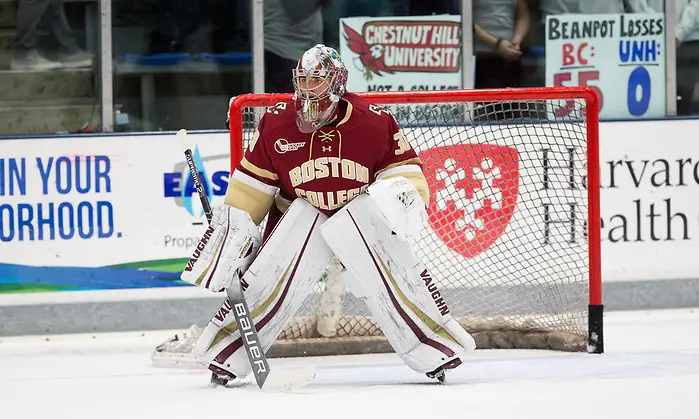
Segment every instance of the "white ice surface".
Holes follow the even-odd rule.
[[[272,367],[283,368],[308,363],[318,366],[317,378],[313,383],[293,393],[264,393],[251,384],[236,388],[209,388],[207,371],[162,369],[151,366],[149,355],[153,347],[171,335],[171,331],[156,332],[9,338],[0,338],[0,419],[41,418],[118,418],[221,419],[312,418],[455,418],[658,419],[699,419],[699,309],[670,311],[610,313],[605,316],[606,353],[602,355],[560,353],[545,351],[477,351],[448,377],[448,385],[439,385],[405,367],[395,355],[378,355],[272,360]]]

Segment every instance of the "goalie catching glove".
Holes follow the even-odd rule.
[[[229,287],[243,275],[253,261],[260,247],[261,240],[258,228],[246,212],[224,204],[214,210],[211,222],[207,228],[184,269],[180,277],[184,281],[210,290],[214,292],[219,292]]]
[[[406,239],[419,236],[427,215],[425,205],[414,184],[404,177],[395,177],[377,180],[368,187],[367,193],[372,199],[381,213],[383,222],[401,239]]]

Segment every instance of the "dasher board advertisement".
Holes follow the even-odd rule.
[[[0,293],[168,287],[185,285],[178,277],[205,229],[206,220],[178,139],[173,134],[165,135],[91,136],[10,140],[0,141]],[[195,144],[194,156],[212,205],[221,205],[228,183],[230,168],[228,134],[193,134],[189,135]]]
[[[50,138],[0,141],[0,294],[45,291],[101,290],[187,286],[178,277],[203,233],[206,221],[179,144],[174,135],[135,135],[127,136]],[[531,140],[522,142],[519,136],[503,136],[502,125],[404,129],[425,165],[431,200],[421,246],[430,252],[421,254],[430,265],[433,277],[442,279],[468,268],[470,277],[494,285],[513,280],[506,272],[526,272],[540,277],[540,281],[555,280],[544,267],[574,257],[583,262],[588,247],[584,211],[577,209],[586,204],[586,154],[583,129],[570,123],[557,126],[519,126],[518,132]],[[601,123],[600,131],[602,281],[651,280],[694,278],[699,270],[699,142],[691,134],[699,130],[699,120]],[[194,156],[213,206],[222,204],[229,178],[228,134],[190,134],[196,145]],[[503,242],[536,250],[539,260],[518,258],[519,248],[504,252]],[[553,147],[556,141],[570,139],[574,128],[577,136],[576,147]],[[451,224],[446,229],[432,215],[444,213]],[[548,148],[533,139],[552,141]],[[576,216],[567,217],[569,207],[576,209]],[[538,264],[522,271],[522,264]],[[465,139],[457,144],[448,140],[454,138]],[[559,180],[543,185],[544,179]]]
[[[366,91],[407,90],[439,90],[462,88],[461,61],[461,17],[457,15],[432,15],[434,16],[390,17],[375,18],[359,17],[340,19],[340,54],[349,72],[347,90],[355,92]]]

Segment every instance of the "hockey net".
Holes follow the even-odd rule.
[[[422,92],[374,92],[361,95],[391,111],[422,160],[431,195],[427,224],[413,248],[427,268],[454,316],[474,336],[478,348],[523,348],[602,352],[602,315],[600,271],[598,130],[597,99],[588,88],[539,88],[523,89]],[[270,356],[293,356],[385,352],[392,350],[363,302],[344,290],[331,264],[299,311],[289,323],[270,352]],[[231,168],[236,167],[266,107],[288,99],[289,95],[242,95],[231,103]]]

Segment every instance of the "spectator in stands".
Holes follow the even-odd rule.
[[[451,14],[456,15],[460,14],[460,0],[409,0],[409,14],[412,16],[421,16],[437,14]]]
[[[522,85],[522,58],[523,42],[530,26],[530,18],[527,0],[473,0],[473,9],[475,72],[475,88],[482,88],[519,87]],[[520,118],[524,116],[522,111],[526,109],[527,104],[515,102],[509,103],[484,103],[477,105],[475,117],[478,120],[498,120]]]
[[[626,12],[631,13],[643,13],[664,12],[664,4],[665,0],[624,0]]]
[[[390,12],[386,16],[422,16],[440,14],[445,14],[460,15],[460,10],[461,0],[388,0]],[[363,15],[366,16],[375,16],[373,15]]]
[[[586,14],[614,14],[625,13],[625,5],[624,7],[625,0],[579,0],[579,13]]]
[[[43,71],[61,68],[71,68],[90,67],[93,63],[93,56],[79,48],[73,32],[68,23],[62,0],[19,0],[17,15],[17,30],[11,66],[12,70],[35,71]],[[39,25],[43,17],[45,17],[54,39],[58,42],[59,47],[56,56],[56,60],[50,60],[37,51],[37,33]]]
[[[522,71],[522,43],[527,33],[530,23],[529,9],[526,0],[473,0],[473,15],[475,39],[474,52],[476,57],[475,78],[475,88],[521,87]]]
[[[213,25],[213,29],[211,34],[212,40],[212,48],[215,53],[246,52],[251,52],[250,32],[251,0],[212,0],[212,13],[211,17]]]
[[[264,9],[265,91],[269,93],[289,93],[293,92],[291,72],[296,65],[299,57],[307,50],[315,45],[323,42],[323,24],[322,7],[326,5],[324,0],[264,0]]]
[[[569,14],[590,14],[613,13],[624,13],[626,0],[528,0],[530,13],[532,17],[532,24],[528,38],[532,48],[533,54],[528,54],[525,61],[523,84],[527,86],[545,86],[545,58],[544,53],[546,40],[545,23],[548,16],[555,16]]]
[[[374,17],[389,16],[393,16],[392,10],[388,0],[328,0],[322,10],[324,28],[324,32],[323,36],[325,45],[340,50],[340,28],[339,19],[344,18],[358,16],[369,16]]]
[[[157,0],[155,4],[156,25],[149,35],[148,55],[167,53],[180,53],[185,51],[188,38],[202,27],[204,22],[211,24],[210,40],[211,50],[215,53],[240,52],[250,52],[250,41],[249,37],[250,23],[250,0]]]
[[[183,52],[185,42],[188,37],[198,29],[201,23],[202,15],[202,8],[200,0],[156,0],[155,7],[156,25],[149,35],[148,55],[167,53],[178,53]]]
[[[699,0],[676,0],[675,4],[676,18],[676,44],[677,50],[676,55],[677,85],[677,115],[690,115],[696,112],[694,104],[694,92],[699,81]],[[634,12],[664,12],[663,0],[628,0]]]
[[[624,2],[627,0],[540,0],[540,9],[542,13],[543,22],[550,15],[559,15],[572,13],[589,14],[618,13],[624,13]]]

